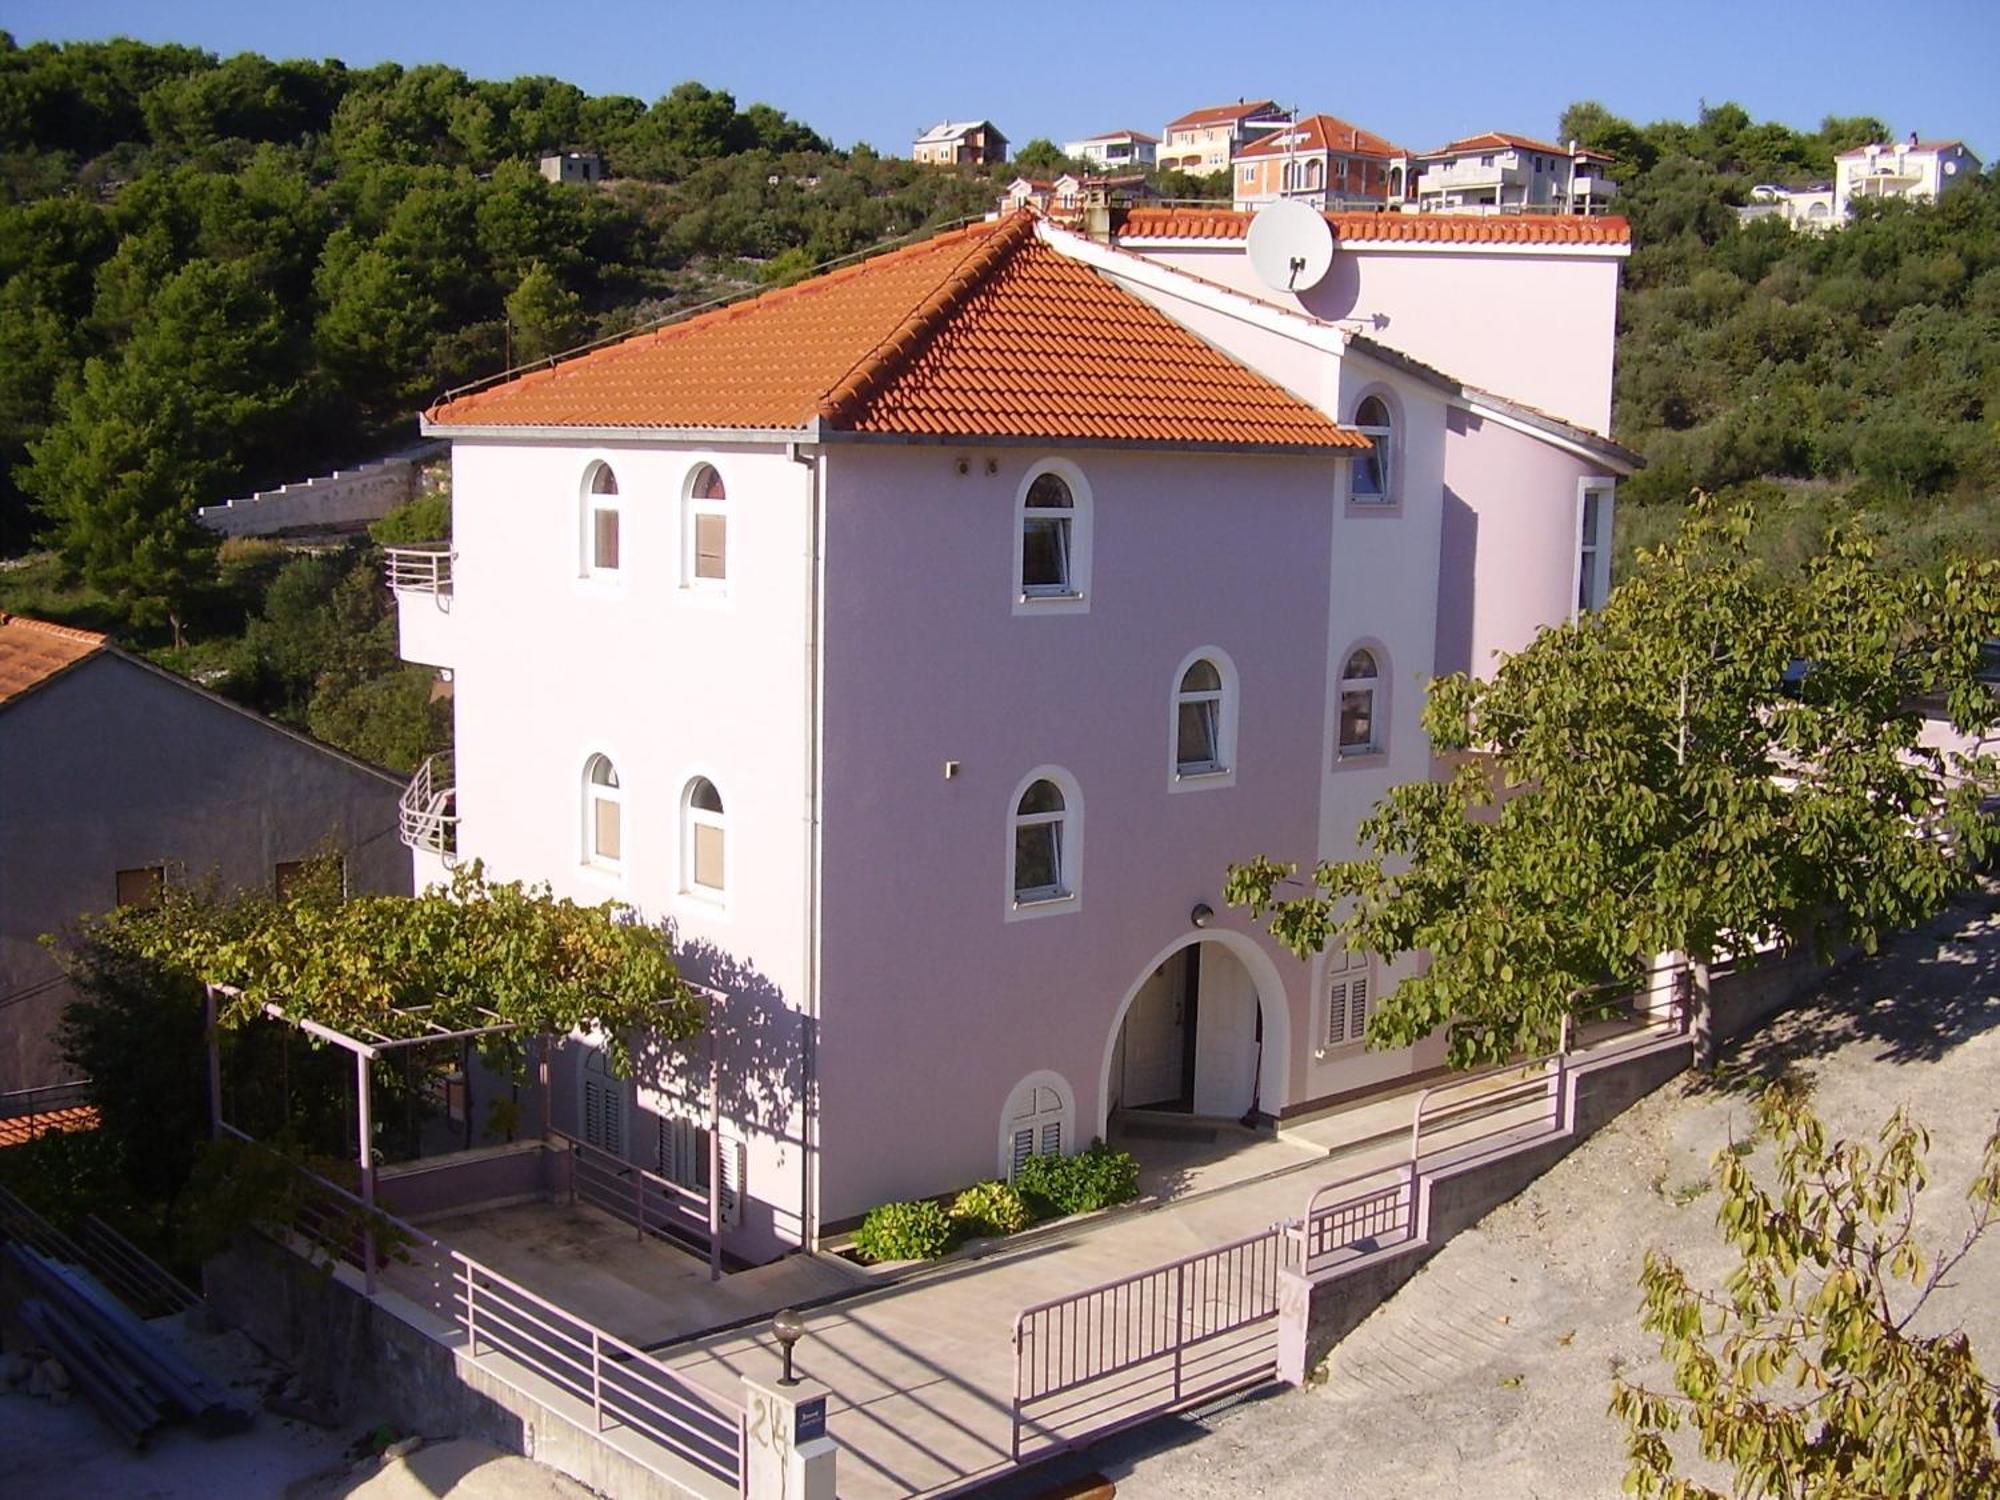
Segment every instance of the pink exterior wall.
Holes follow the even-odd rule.
[[[461,854],[484,859],[493,877],[548,880],[558,894],[589,902],[620,898],[676,933],[684,972],[734,994],[734,1014],[717,1022],[726,1041],[724,1095],[737,1129],[748,1138],[751,1213],[730,1248],[755,1259],[795,1238],[801,1195],[799,1069],[804,1027],[794,1010],[805,977],[807,573],[809,472],[775,448],[722,450],[656,443],[603,445],[458,440],[454,450],[455,584],[447,645],[454,676]],[[681,495],[694,466],[713,461],[728,487],[728,589],[718,596],[681,587]],[[693,775],[709,776],[726,805],[728,890],[724,906],[681,892],[680,796]],[[611,463],[619,483],[621,568],[615,582],[580,577],[581,485],[596,459]],[[614,875],[584,863],[582,778],[593,752],[612,757],[622,784],[623,871]],[[641,1086],[628,1122],[634,1157],[643,1162],[659,1098]],[[552,1093],[557,1126],[575,1130],[574,1055],[560,1066]],[[706,1068],[678,1058],[667,1071],[697,1101],[706,1087]]]
[[[1087,614],[1017,616],[1011,566],[1015,498],[1039,453],[968,449],[964,476],[953,448],[834,448],[828,492],[823,985],[819,1088],[824,1159],[822,1214],[832,1222],[890,1198],[936,1192],[994,1173],[1002,1112],[1015,1083],[1037,1069],[1058,1072],[1074,1093],[1079,1138],[1098,1128],[1108,1056],[1123,1003],[1172,947],[1195,937],[1189,909],[1203,901],[1261,979],[1282,985],[1285,1015],[1267,1021],[1266,1112],[1297,1100],[1307,1067],[1288,1058],[1314,1030],[1310,973],[1219,900],[1226,865],[1259,852],[1308,863],[1316,857],[1326,784],[1329,569],[1338,521],[1335,460],[1070,451],[1094,493],[1094,558]],[[1005,878],[1011,802],[1026,775],[1044,764],[1069,771],[1083,792],[1085,841],[1079,910],[1009,922]],[[1169,712],[1178,665],[1201,646],[1225,650],[1241,675],[1237,783],[1209,791],[1171,790]],[[1418,590],[1435,557],[1357,530],[1355,567]],[[1337,822],[1363,813],[1374,781],[1345,781]],[[1424,639],[1396,642],[1398,658],[1419,662],[1429,647]],[[1400,731],[1414,726],[1415,693],[1402,703]],[[1403,743],[1420,768],[1426,762],[1412,732]]]
[[[1610,429],[1617,290],[1622,253],[1578,253],[1574,247],[1526,248],[1337,248],[1328,277],[1304,295],[1274,291],[1256,278],[1241,242],[1220,241],[1201,246],[1127,246],[1158,262],[1327,321],[1363,320],[1362,332],[1455,378],[1604,434]]]
[[[1579,481],[1609,475],[1610,470],[1474,412],[1453,410],[1444,445],[1444,512],[1439,565],[1440,593],[1436,672],[1472,671],[1489,675],[1497,653],[1520,652],[1543,626],[1571,618],[1577,602]]]

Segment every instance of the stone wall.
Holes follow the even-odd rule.
[[[366,464],[198,509],[197,516],[206,527],[225,536],[268,536],[359,529],[417,496],[424,464],[444,456],[448,446],[442,442],[428,442]]]

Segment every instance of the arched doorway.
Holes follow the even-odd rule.
[[[1106,1135],[1113,1110],[1156,1110],[1229,1120],[1276,1112],[1282,1102],[1289,1031],[1282,984],[1269,957],[1246,938],[1232,933],[1189,935],[1158,955],[1124,998],[1108,1037],[1099,1101],[1098,1135]]]

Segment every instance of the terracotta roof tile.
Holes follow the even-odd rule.
[[[23,1145],[46,1135],[95,1130],[100,1122],[95,1106],[83,1105],[0,1119],[0,1148]]]
[[[1425,160],[1457,155],[1473,151],[1514,148],[1564,157],[1572,155],[1569,147],[1507,132],[1489,131],[1452,141],[1435,150],[1419,153],[1419,159]],[[1579,148],[1574,155],[1605,162],[1614,161],[1613,156],[1587,148]]]
[[[100,633],[68,627],[0,612],[0,705],[7,704],[102,650],[107,645],[107,637]]]
[[[526,426],[796,428],[817,417],[830,430],[882,434],[1360,448],[1366,440],[1208,345],[1160,312],[1036,238],[1034,216],[1025,213],[945,235],[761,297],[665,327],[440,405],[428,417],[437,426]]]
[[[1616,216],[1487,216],[1413,213],[1327,213],[1337,239],[1355,242],[1468,243],[1559,245],[1628,245],[1631,237],[1627,220]],[[1243,240],[1253,215],[1220,208],[1134,208],[1127,216],[1119,232],[1120,239],[1190,239]]]
[[[1168,122],[1166,129],[1189,128],[1228,123],[1247,118],[1272,115],[1277,112],[1277,105],[1272,100],[1257,100],[1197,109]]]
[[[1238,152],[1238,159],[1277,156],[1298,151],[1337,151],[1352,154],[1386,157],[1404,155],[1402,149],[1374,133],[1328,114],[1316,114],[1299,119],[1296,124],[1259,139]]]

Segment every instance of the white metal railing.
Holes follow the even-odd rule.
[[[450,857],[457,853],[457,818],[454,758],[445,752],[429,756],[414,775],[399,800],[399,838],[408,847]]]
[[[389,547],[383,549],[386,578],[392,590],[437,595],[449,595],[452,591],[452,562],[455,554],[448,541],[420,547]]]

